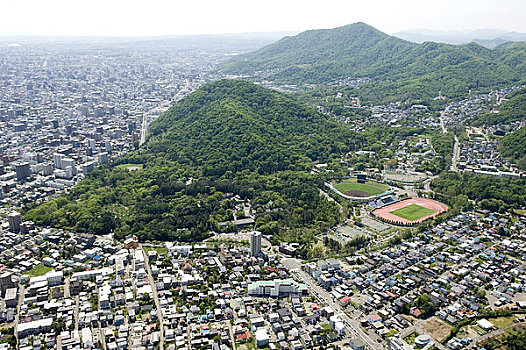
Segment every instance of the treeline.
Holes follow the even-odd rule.
[[[449,173],[441,173],[440,176],[433,180],[431,184],[433,190],[450,198],[457,198],[461,195],[466,195],[469,199],[478,201],[487,206],[496,201],[498,208],[502,206],[503,210],[507,210],[510,206],[521,207],[526,206],[526,179],[497,178],[495,177],[478,175],[467,173]]]
[[[518,130],[505,136],[500,140],[499,145],[499,151],[501,155],[513,162],[516,163],[519,168],[526,170],[526,128],[523,127]],[[524,113],[526,113],[526,104],[525,106]],[[526,114],[524,117],[526,118]]]

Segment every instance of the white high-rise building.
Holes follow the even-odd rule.
[[[77,172],[76,171],[76,165],[75,160],[74,160],[70,158],[62,158],[61,162],[63,169],[70,172],[71,176],[75,176]]]
[[[62,160],[64,157],[64,155],[59,153],[55,153],[53,154],[54,168],[57,169],[62,169]]]
[[[261,252],[261,242],[262,236],[261,232],[257,231],[253,231],[251,234],[250,239],[250,247],[251,255],[254,256],[258,256]]]

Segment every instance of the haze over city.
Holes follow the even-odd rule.
[[[521,0],[494,1],[490,0],[456,0],[434,1],[408,0],[395,1],[383,0],[361,1],[331,0],[322,2],[310,0],[298,0],[282,1],[278,0],[260,1],[227,0],[183,1],[154,0],[150,1],[124,0],[107,1],[103,0],[83,1],[55,0],[18,0],[0,2],[0,13],[4,14],[0,26],[0,35],[14,35],[107,36],[146,36],[235,33],[278,31],[301,31],[310,29],[331,28],[355,22],[365,22],[387,33],[418,28],[445,30],[470,30],[482,28],[495,28],[511,31],[526,32],[526,7]]]

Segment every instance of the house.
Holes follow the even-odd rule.
[[[365,350],[365,345],[363,341],[359,338],[354,338],[356,339],[351,339],[349,344],[352,350]]]
[[[422,314],[420,310],[416,307],[412,307],[410,310],[410,314],[416,317],[417,318],[419,318]]]

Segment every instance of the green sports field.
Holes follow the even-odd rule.
[[[415,221],[421,218],[431,214],[435,212],[435,210],[429,209],[416,204],[411,204],[399,209],[394,210],[389,213],[404,219],[411,221]]]
[[[348,179],[342,182],[334,184],[334,188],[340,192],[352,196],[361,197],[365,197],[382,194],[388,190],[390,186],[370,181],[365,182],[367,183],[357,183],[355,179]]]

